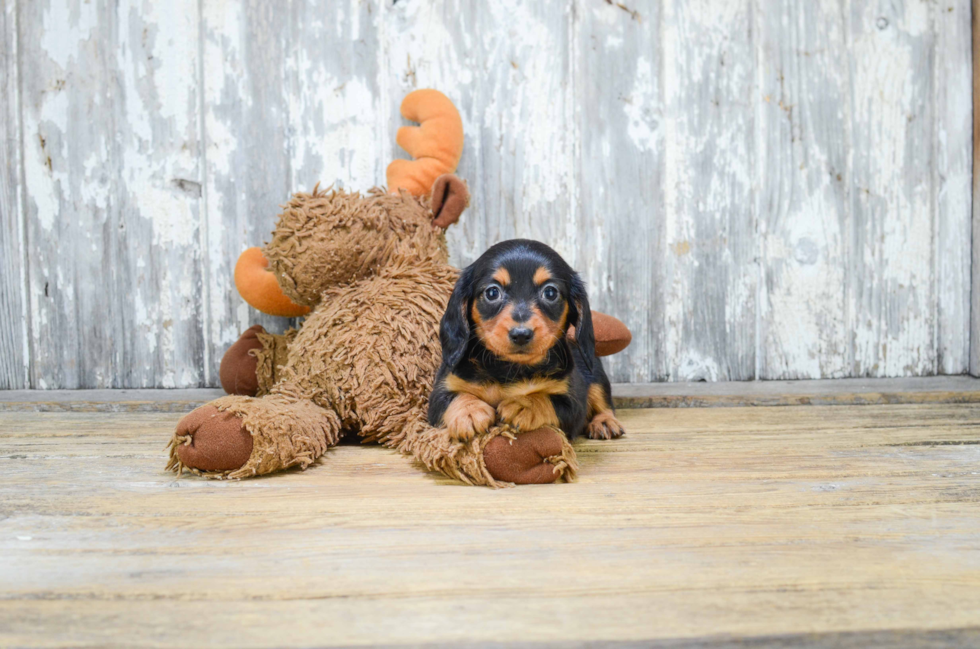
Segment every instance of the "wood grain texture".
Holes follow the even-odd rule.
[[[233,273],[238,256],[247,247],[260,246],[269,239],[280,207],[294,190],[313,188],[306,180],[301,187],[292,187],[289,148],[289,115],[286,67],[290,14],[277,5],[257,0],[242,3],[222,0],[208,0],[201,3],[201,33],[203,102],[204,164],[203,192],[205,200],[205,281],[200,294],[206,306],[205,329],[205,385],[217,386],[221,354],[250,326],[261,323],[267,330],[282,333],[291,321],[262,314],[243,301],[235,288]]]
[[[0,596],[0,644],[18,646],[108,645],[341,646],[375,643],[612,642],[711,639],[737,646],[787,634],[864,639],[914,637],[975,639],[954,631],[980,627],[980,519],[975,475],[980,452],[976,426],[980,405],[950,405],[713,409],[660,409],[621,412],[630,436],[615,442],[577,442],[582,477],[576,484],[495,491],[462,486],[418,470],[408,459],[378,447],[341,446],[307,471],[236,483],[174,478],[162,471],[165,440],[178,414],[0,413]]]
[[[30,65],[31,73],[22,77],[24,163],[27,199],[32,386],[37,387],[169,387],[202,384],[203,363],[201,328],[199,219],[197,1],[183,0],[167,7],[124,2],[21,3],[19,16],[22,65]]]
[[[540,238],[559,250],[587,279],[595,305],[624,319],[635,335],[630,349],[606,361],[614,381],[664,381],[954,374],[969,370],[970,334],[980,320],[980,299],[971,290],[971,174],[970,1],[882,3],[876,1],[678,0],[522,2],[295,0],[283,3],[186,0],[172,6],[73,0],[4,0],[4,158],[24,164],[6,164],[2,198],[3,291],[0,295],[0,381],[10,387],[187,387],[216,385],[219,358],[242,330],[257,322],[276,332],[295,322],[263,316],[244,304],[233,287],[233,265],[244,247],[263,244],[287,195],[319,183],[363,190],[382,183],[389,159],[404,156],[394,142],[402,96],[418,87],[438,87],[458,103],[467,139],[459,174],[469,182],[473,206],[449,233],[451,260],[464,266],[497,241],[514,237]]]
[[[847,16],[838,1],[806,2],[789,1],[768,3],[767,10],[758,12],[760,101],[757,149],[761,189],[758,199],[762,277],[760,313],[761,379],[780,379],[850,376],[851,340],[846,327],[848,308],[847,284],[848,230],[850,225],[848,147],[850,104],[850,60],[847,41]]]
[[[380,24],[383,13],[375,3],[350,0],[339,2],[328,0],[298,0],[288,4],[289,24],[286,39],[284,91],[288,109],[290,191],[311,190],[317,182],[324,187],[332,185],[358,191],[366,191],[383,179],[393,143],[387,139],[388,114],[391,106],[400,103],[401,95],[382,105],[382,44]]]
[[[980,376],[980,175],[972,173],[972,259],[971,272],[972,276],[970,312],[970,350],[969,371],[974,376]],[[980,0],[973,0],[971,17],[972,37],[972,88],[973,92],[971,109],[973,110],[972,157],[974,173],[980,166],[980,111],[976,110],[977,98],[980,98]]]
[[[666,244],[665,137],[664,61],[662,49],[663,17],[660,2],[631,3],[629,12],[616,5],[577,1],[575,5],[576,18],[572,41],[575,53],[574,80],[576,126],[579,132],[577,225],[578,267],[588,287],[593,308],[617,315],[630,329],[634,338],[628,353],[605,358],[604,363],[610,375],[624,381],[654,381],[667,375],[665,268],[661,261],[670,255]]]
[[[854,338],[853,376],[886,376],[934,373],[936,366],[936,296],[934,292],[935,219],[932,169],[935,165],[933,127],[934,113],[932,78],[935,40],[929,3],[890,4],[861,0],[851,3],[850,21],[853,64],[852,167],[853,250],[849,268],[852,306],[847,329]]]
[[[939,374],[960,374],[969,371],[971,264],[972,245],[971,206],[973,166],[972,151],[972,66],[964,59],[972,45],[971,0],[956,0],[933,5],[936,36],[935,68],[932,75],[935,109],[933,141],[935,166],[932,174],[935,218],[934,289],[936,297],[936,330],[935,334],[936,362],[935,372]]]
[[[22,178],[19,101],[20,96],[17,16],[16,3],[12,0],[0,0],[0,126],[0,389],[23,389],[30,386],[29,375],[30,371],[25,284],[26,280],[26,257],[22,200],[23,184]]]
[[[744,380],[756,377],[758,274],[753,197],[755,158],[754,144],[755,58],[752,33],[752,3],[748,0],[665,0],[664,5],[663,49],[666,105],[665,142],[666,176],[665,235],[668,248],[665,259],[665,338],[666,378],[670,380]]]

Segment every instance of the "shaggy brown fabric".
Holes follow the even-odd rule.
[[[501,425],[466,443],[451,440],[444,429],[433,429],[426,421],[427,402],[441,354],[438,326],[459,272],[450,266],[442,228],[433,227],[433,215],[426,199],[374,190],[364,197],[356,193],[315,191],[309,194],[295,194],[283,210],[272,239],[263,251],[285,294],[296,303],[313,307],[300,330],[281,337],[258,333],[262,348],[251,351],[256,357],[260,397],[229,396],[217,400],[188,416],[200,425],[179,427],[171,444],[171,470],[188,468],[208,477],[243,478],[297,466],[306,468],[339,440],[341,430],[356,431],[365,441],[376,441],[411,455],[425,466],[467,483],[499,487],[530,476],[537,482],[548,471],[569,481],[575,477],[574,453],[562,435],[558,446],[537,441],[541,433],[523,440]],[[239,448],[242,427],[252,438],[252,451],[241,466],[229,467],[230,462],[202,464],[181,448],[222,439]],[[484,462],[484,448],[498,436],[517,438],[513,446],[499,448],[494,472]],[[240,427],[215,423],[227,420],[213,416],[214,408],[241,421]],[[509,473],[504,465],[508,456],[520,463],[520,469]]]
[[[281,335],[273,334],[263,331],[258,334],[258,339],[262,344],[261,348],[250,352],[256,358],[256,381],[258,389],[255,394],[245,396],[263,396],[270,393],[277,380],[282,369],[288,363],[289,345],[295,337],[298,330],[290,329]]]

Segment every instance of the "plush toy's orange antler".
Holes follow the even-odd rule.
[[[396,139],[397,143],[412,156],[414,160],[395,160],[387,167],[387,181],[389,192],[396,193],[403,189],[416,196],[428,195],[436,179],[441,175],[454,172],[462,154],[464,137],[461,118],[453,103],[441,92],[431,89],[420,89],[407,95],[400,106],[402,116],[421,125],[399,128]]]

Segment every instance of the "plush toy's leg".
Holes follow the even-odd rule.
[[[547,427],[521,434],[505,425],[495,425],[486,433],[466,442],[451,439],[445,429],[426,428],[401,440],[399,449],[413,456],[429,469],[438,471],[468,484],[501,487],[517,484],[543,484],[561,481],[574,481],[577,469],[575,453],[565,436],[558,430]]]
[[[288,355],[288,346],[296,334],[296,330],[290,330],[281,335],[267,333],[261,325],[254,325],[241,334],[240,338],[225,353],[220,364],[219,375],[222,387],[227,393],[245,396],[261,396],[270,392],[277,379],[281,367],[285,365]]]
[[[263,346],[258,337],[258,333],[266,333],[262,325],[254,325],[245,331],[235,343],[227,350],[222,358],[219,371],[220,384],[226,393],[247,396],[255,396],[259,388],[256,373],[258,360],[251,350],[262,350]]]
[[[186,468],[207,477],[241,478],[269,473],[294,466],[307,467],[340,439],[340,418],[335,413],[308,400],[282,394],[276,394],[260,398],[233,396],[223,397],[197,409],[180,420],[170,444],[170,458],[167,468],[179,473]]]

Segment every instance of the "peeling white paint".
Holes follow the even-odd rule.
[[[650,61],[642,56],[637,59],[637,68],[631,95],[624,100],[624,111],[628,120],[628,134],[638,148],[642,150],[653,151],[662,138],[659,129],[660,122],[652,112],[656,94]]]
[[[840,5],[834,0],[793,3],[681,0],[636,5],[639,19],[615,5],[572,0],[556,3],[400,3],[312,0],[284,11],[220,0],[161,3],[53,0],[22,4],[18,17],[29,75],[24,77],[22,150],[30,259],[26,341],[38,387],[185,386],[215,381],[217,361],[242,330],[257,322],[280,331],[287,323],[255,313],[238,296],[231,278],[238,253],[268,238],[278,207],[292,190],[310,189],[316,181],[362,190],[384,182],[384,167],[397,151],[398,103],[414,87],[438,87],[458,102],[467,143],[460,171],[473,193],[473,206],[448,236],[453,261],[465,265],[495,241],[520,236],[545,240],[583,272],[596,304],[629,322],[634,345],[607,363],[618,380],[782,378],[962,372],[969,348],[971,103],[969,1],[953,0],[945,12],[927,3]]]

